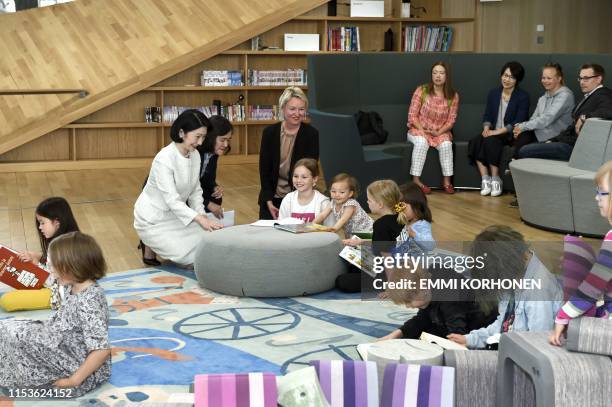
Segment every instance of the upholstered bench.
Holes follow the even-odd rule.
[[[271,228],[241,225],[205,234],[196,251],[194,267],[200,285],[207,289],[229,295],[259,297],[281,297],[298,296],[317,293],[334,288],[335,278],[347,270],[345,263],[338,255],[342,248],[338,234],[325,232],[295,234]]]

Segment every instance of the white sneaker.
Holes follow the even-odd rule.
[[[502,182],[494,180],[492,181],[491,182],[491,196],[496,197],[501,195],[502,193]]]
[[[491,185],[491,180],[487,180],[483,179],[481,185],[481,189],[480,194],[483,196],[489,195],[490,194],[492,190]]]

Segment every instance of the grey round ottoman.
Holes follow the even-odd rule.
[[[205,288],[218,292],[238,296],[265,297],[280,297],[299,296],[333,289],[337,276],[347,271],[345,263],[338,255],[342,248],[338,235],[334,233],[322,232],[295,234],[267,227],[258,227],[247,225],[240,225],[205,234],[196,250],[194,268],[199,284]]]

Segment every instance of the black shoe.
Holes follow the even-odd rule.
[[[146,246],[145,245],[142,241],[140,241],[138,247],[141,251],[142,255],[142,260],[145,265],[154,266],[159,266],[162,264],[155,258],[145,258],[144,254]]]
[[[518,198],[517,200],[516,196],[509,204],[509,207],[514,208],[519,208]]]

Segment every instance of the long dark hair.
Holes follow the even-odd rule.
[[[69,232],[79,231],[78,225],[74,217],[71,209],[67,201],[61,197],[51,197],[40,202],[35,211],[36,215],[47,218],[52,221],[59,221],[59,228],[53,236],[47,239],[40,230],[40,222],[36,218],[35,223],[39,238],[42,251],[41,263],[46,264],[49,244],[56,237]]]
[[[456,92],[452,86],[451,73],[449,64],[443,61],[437,61],[431,66],[430,73],[430,81],[425,86],[429,95],[434,95],[434,85],[431,79],[431,74],[436,66],[441,66],[445,69],[446,79],[443,88],[445,98],[450,101],[456,96]]]
[[[422,191],[420,187],[415,182],[410,182],[400,186],[399,188],[401,193],[401,202],[403,202],[410,205],[415,216],[419,220],[424,220],[430,223],[433,222],[431,211],[428,205],[427,197]],[[410,223],[414,219],[408,219],[402,209],[398,214],[398,222],[405,225]]]
[[[233,132],[233,126],[230,121],[226,118],[222,116],[218,115],[214,115],[209,118],[209,125],[207,133],[203,142],[201,146],[201,151],[208,153],[213,153],[215,146],[217,137],[226,135],[227,134]],[[225,154],[229,154],[231,147],[229,144]]]

